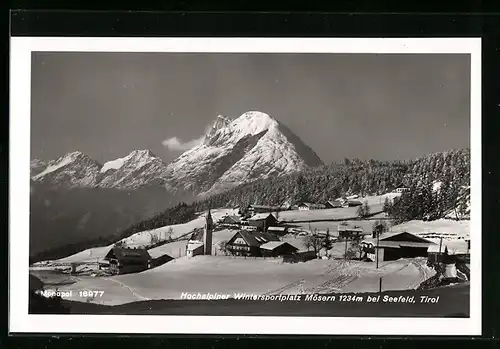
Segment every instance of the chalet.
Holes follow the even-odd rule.
[[[152,259],[147,250],[145,249],[137,249],[118,247],[113,247],[104,258],[104,259],[109,261],[110,264],[109,269],[112,273],[118,274],[122,274],[140,272],[149,269],[151,266]]]
[[[240,226],[241,224],[241,219],[239,216],[229,215],[225,215],[219,222],[219,224],[224,227],[230,227],[228,228],[234,227],[236,228]]]
[[[325,205],[321,204],[317,204],[305,202],[298,204],[298,209],[301,210],[312,210],[325,209],[326,207]]]
[[[361,238],[364,236],[364,232],[362,228],[360,227],[349,225],[344,225],[340,224],[337,228],[338,236],[340,239],[344,239],[353,240]]]
[[[242,230],[238,232],[227,242],[226,246],[226,250],[230,253],[234,255],[241,256],[262,256],[262,252],[260,246],[271,241],[279,241],[279,239],[276,235],[267,233],[257,232],[251,232]]]
[[[270,226],[269,228],[268,226],[267,232],[272,233],[278,235],[286,235],[288,232],[288,228],[286,227]]]
[[[325,203],[325,207],[329,209],[332,208],[338,208],[342,207],[343,203],[343,200],[342,200],[336,199],[338,200],[332,200],[328,201]]]
[[[250,226],[256,227],[256,230],[266,232],[268,227],[276,225],[278,221],[274,215],[270,213],[261,213],[255,215],[248,219],[248,222]]]
[[[397,233],[391,233],[381,234],[378,241],[374,237],[362,241],[361,245],[368,258],[375,261],[377,257],[377,253],[380,261],[390,261],[402,258],[427,257],[427,249],[434,244],[433,242],[410,233],[406,232],[399,232]]]
[[[299,250],[287,242],[281,241],[272,241],[265,243],[260,246],[262,256],[267,257],[276,257],[285,255],[289,255],[297,252]]]

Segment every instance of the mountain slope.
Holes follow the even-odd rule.
[[[35,176],[45,170],[48,165],[49,164],[39,159],[32,159],[30,163],[30,170],[31,176]]]
[[[104,164],[100,171],[102,178],[97,186],[105,188],[136,189],[143,186],[150,185],[161,182],[161,177],[167,168],[163,161],[148,150],[137,150],[130,153],[128,156],[111,161]]]
[[[43,183],[55,187],[65,187],[69,188],[82,187],[95,187],[99,180],[99,171],[102,166],[96,161],[79,151],[75,151],[67,154],[54,161],[51,161],[47,167],[43,171],[32,177],[33,182]]]
[[[316,154],[285,126],[267,114],[260,112],[253,111],[245,113],[236,119],[219,116],[205,136],[201,144],[185,152],[181,156],[168,166],[165,178],[170,188],[180,187],[207,195],[223,191],[254,180],[284,175],[324,164]]]

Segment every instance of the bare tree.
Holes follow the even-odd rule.
[[[155,234],[149,233],[150,237],[150,243],[152,244],[156,244],[160,242],[160,238],[159,236]]]
[[[220,251],[225,255],[227,255],[228,249],[227,250],[227,245],[228,241],[227,240],[223,240],[218,243],[218,247],[219,251]]]
[[[304,243],[307,249],[310,251],[311,247],[317,256],[322,247],[324,240],[317,232],[316,228],[311,234],[307,236]]]
[[[170,242],[173,240],[172,237],[173,234],[174,236],[174,232],[175,233],[173,228],[171,227],[169,227],[166,232],[165,235],[166,233],[166,240]]]

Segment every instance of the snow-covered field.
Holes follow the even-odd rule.
[[[202,214],[197,218],[189,222],[182,224],[161,227],[153,230],[149,230],[137,233],[127,238],[122,240],[128,246],[138,247],[148,245],[151,241],[151,234],[161,239],[165,237],[170,228],[173,232],[171,237],[174,238],[187,234],[197,228],[202,228],[205,223],[205,214]],[[234,214],[234,209],[217,209],[211,211],[213,220],[216,221],[228,214],[230,215]]]
[[[358,207],[349,207],[343,208],[324,209],[304,211],[296,210],[279,212],[279,219],[287,222],[311,220],[348,219],[356,218]],[[398,193],[389,193],[384,195],[360,197],[357,199],[362,202],[366,201],[370,207],[371,213],[375,213],[382,212],[383,205],[386,198],[391,200],[395,197],[402,195]]]
[[[470,221],[468,220],[459,221],[448,219],[438,219],[440,220],[430,221],[412,220],[399,225],[393,226],[390,230],[395,232],[399,231],[403,232],[403,231],[417,235],[427,235],[431,233],[436,233],[436,236],[440,236],[453,238],[466,237],[470,236]]]
[[[139,300],[154,299],[178,299],[183,292],[195,293],[199,292],[203,293],[208,292],[233,295],[234,292],[264,294],[294,294],[302,292],[309,293],[313,292],[324,293],[339,291],[359,292],[366,291],[373,291],[378,288],[379,276],[383,278],[383,289],[399,290],[415,288],[421,281],[431,276],[430,271],[424,271],[425,259],[403,260],[382,263],[381,267],[377,270],[374,263],[354,261],[314,260],[305,263],[283,264],[280,259],[235,258],[218,256],[195,256],[197,257],[179,259],[141,273],[98,278],[85,277],[76,283],[59,287],[60,290],[72,290],[77,291],[82,289],[91,290],[104,290],[103,296],[87,300],[79,300],[105,304],[120,304]]]

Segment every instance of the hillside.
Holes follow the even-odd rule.
[[[30,203],[30,256],[36,260],[63,257],[90,247],[118,240],[117,236],[124,231],[132,233],[138,223],[155,216],[158,212],[163,212],[169,207],[175,204],[178,199],[165,191],[157,188],[144,188],[131,191],[120,190],[112,188],[90,188],[54,189],[46,188],[40,185],[32,184]],[[161,224],[169,221],[164,219]]]
[[[435,180],[443,183],[436,200],[441,201],[441,205],[432,216],[438,218],[446,214],[448,210],[455,206],[460,195],[457,188],[470,185],[470,154],[469,149],[462,149],[433,154],[417,159],[409,161],[403,161],[385,162],[373,160],[346,160],[341,164],[334,164],[315,168],[281,177],[255,181],[238,187],[229,191],[211,196],[205,200],[195,203],[197,209],[212,207],[225,207],[246,206],[250,204],[278,205],[303,201],[316,202],[323,202],[345,195],[353,194],[368,195],[380,195],[399,187],[406,187],[414,189],[425,187],[431,191]],[[419,219],[420,212],[411,212],[405,220]]]

